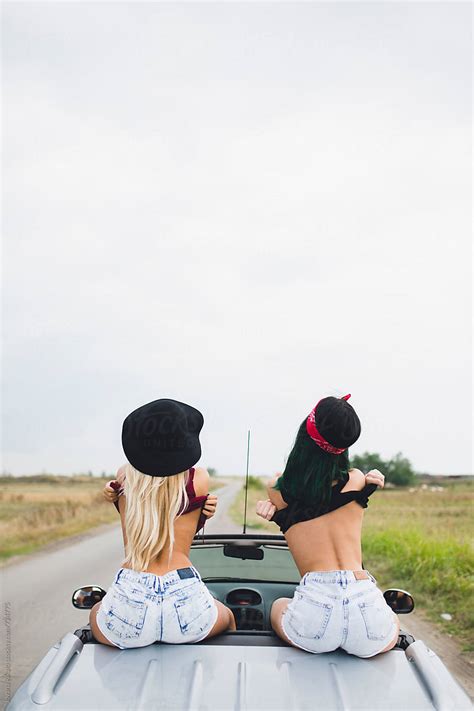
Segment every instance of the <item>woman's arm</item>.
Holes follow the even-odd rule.
[[[360,491],[369,485],[374,484],[383,489],[385,477],[379,470],[374,469],[370,471],[365,475],[360,469],[350,469],[348,473],[349,475],[349,480],[345,486],[341,491],[341,493],[354,490]]]
[[[351,491],[359,491],[363,489],[366,484],[365,476],[361,470],[357,469],[350,469],[348,472],[349,478],[345,486],[341,489],[341,493],[345,493]]]
[[[268,499],[265,501],[258,501],[256,507],[256,513],[264,519],[270,521],[277,510],[280,510],[287,507],[287,504],[284,500],[280,492],[276,489],[274,489],[276,482],[281,474],[277,474],[268,484],[267,487]]]
[[[121,523],[123,540],[125,548],[127,542],[125,528],[125,518],[126,500],[123,491],[125,480],[125,476],[126,464],[118,469],[116,479],[107,483],[103,491],[104,498],[108,501],[114,504],[121,517]]]
[[[199,467],[195,468],[194,479],[194,488],[196,496],[206,496],[209,492],[209,481],[210,477],[208,472],[205,468]]]
[[[269,483],[267,486],[267,491],[268,497],[271,503],[275,506],[277,510],[280,510],[287,507],[288,504],[284,501],[280,491],[274,488],[275,485],[281,474],[277,474]]]
[[[121,519],[122,537],[123,535],[124,551],[125,551],[127,545],[127,541],[125,523],[126,502],[126,498],[124,494],[121,494],[118,499],[118,506]]]

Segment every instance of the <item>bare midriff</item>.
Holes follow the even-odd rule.
[[[174,523],[174,532],[175,538],[171,557],[169,554],[169,544],[167,544],[156,560],[152,561],[149,565],[143,572],[148,572],[158,575],[163,575],[173,570],[191,566],[192,564],[189,558],[189,553],[196,529],[201,511],[198,509],[178,517]],[[129,569],[130,565],[122,564],[122,567]]]
[[[357,503],[353,501],[329,513],[311,520],[300,522],[290,527],[285,535],[290,550],[301,575],[314,571],[351,570],[362,570],[361,534],[364,509]]]

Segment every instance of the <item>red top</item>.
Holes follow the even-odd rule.
[[[202,508],[209,495],[196,496],[194,485],[194,478],[195,468],[193,467],[189,469],[188,479],[186,483],[186,491],[188,498],[188,503],[185,509],[181,513],[180,515],[186,514],[199,508]],[[207,518],[201,511],[197,526],[196,533],[203,528]],[[114,504],[118,512],[119,510],[118,501],[115,501]],[[119,495],[123,494],[123,487],[121,487],[119,491]]]
[[[188,479],[186,485],[186,492],[188,496],[188,504],[185,509],[181,514],[182,515],[190,512],[198,508],[202,508],[209,495],[196,496],[194,485],[194,476],[195,470],[193,466],[189,471]],[[206,521],[206,516],[201,512],[197,527],[196,532],[203,528]]]

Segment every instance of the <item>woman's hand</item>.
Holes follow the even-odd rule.
[[[217,505],[218,497],[214,495],[209,495],[202,510],[204,514],[207,518],[211,518],[215,514]]]
[[[366,484],[375,484],[381,488],[385,487],[384,486],[385,477],[378,469],[374,469],[370,471],[365,475]]]
[[[258,515],[266,520],[271,520],[276,510],[276,506],[269,500],[264,501],[257,501],[256,511],[257,515]]]
[[[103,495],[106,501],[113,503],[117,501],[119,497],[119,490],[121,486],[119,481],[115,480],[110,480],[105,486],[103,490]]]

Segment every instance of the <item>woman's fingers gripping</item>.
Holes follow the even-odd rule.
[[[112,503],[118,500],[119,495],[119,491],[120,485],[116,480],[113,480],[108,482],[105,486],[103,490],[103,495],[106,500]]]
[[[373,469],[366,474],[366,484],[375,484],[382,488],[384,487],[385,477],[379,470]]]
[[[269,499],[265,501],[257,501],[256,511],[257,515],[267,520],[271,520],[277,508],[273,505]]]
[[[218,497],[214,495],[209,495],[202,510],[204,514],[207,518],[211,518],[215,514],[217,506]]]

